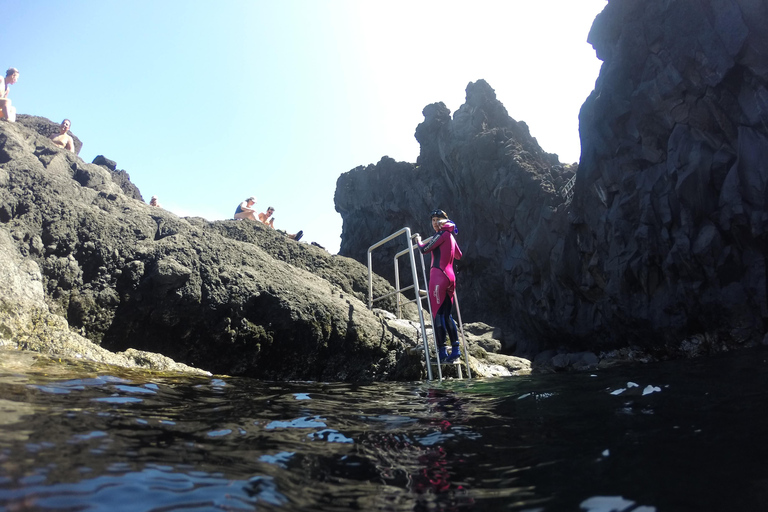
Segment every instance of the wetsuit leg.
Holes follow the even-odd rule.
[[[446,327],[448,336],[450,339],[453,346],[459,343],[458,330],[455,322],[451,314],[449,314],[446,321]]]
[[[443,317],[438,314],[433,320],[434,331],[438,348],[445,346],[445,342],[447,331],[444,321]]]
[[[430,273],[429,288],[429,297],[432,315],[433,315],[433,327],[438,347],[444,347],[447,331],[447,326],[443,319],[443,315],[439,314],[447,300],[449,303],[448,310],[450,313],[450,301],[447,297],[450,283],[446,276],[440,269],[432,268]]]
[[[440,307],[437,312],[435,320],[435,325],[440,325],[442,329],[442,342],[444,343],[446,333],[453,344],[458,343],[458,333],[456,325],[452,317],[451,310],[452,312],[452,297],[445,297]]]

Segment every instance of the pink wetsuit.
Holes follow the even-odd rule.
[[[453,267],[453,259],[461,259],[462,253],[452,233],[455,227],[453,223],[449,221],[444,223],[439,232],[426,244],[418,244],[422,253],[431,253],[432,259],[429,280],[429,294],[433,315],[437,312],[444,300],[452,300],[455,289],[455,275]]]
[[[446,333],[450,336],[452,342],[457,343],[456,327],[451,316],[451,312],[456,281],[453,266],[454,259],[461,259],[463,255],[453,235],[455,224],[449,220],[441,226],[440,231],[426,244],[418,243],[421,253],[432,253],[432,261],[429,279],[429,298],[437,336],[438,345],[443,347]]]

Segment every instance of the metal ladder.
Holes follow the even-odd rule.
[[[573,190],[575,184],[576,178],[576,173],[563,187],[560,192],[565,201],[566,207],[572,201],[574,191]]]
[[[416,302],[419,318],[424,352],[426,360],[428,379],[433,381],[432,365],[427,338],[422,301],[428,298],[426,268],[423,254],[419,250],[423,280],[425,288],[421,289],[415,263],[414,250],[419,248],[413,244],[413,238],[419,234],[412,234],[409,227],[405,227],[392,234],[369,247],[367,254],[369,294],[368,307],[372,310],[374,302],[396,295],[398,319],[402,317],[401,303],[402,299],[401,292],[414,290],[415,298],[406,302]],[[395,291],[386,294],[378,297],[373,298],[373,282],[372,251],[397,238],[402,235],[406,236],[407,248],[397,253],[393,260],[395,275]],[[405,255],[409,256],[413,282],[414,284],[401,289],[400,284],[398,259]],[[454,303],[456,307],[460,333],[463,342],[464,356],[468,377],[472,378],[469,362],[469,355],[457,296],[454,290]],[[442,381],[442,371],[441,367],[443,364],[456,365],[458,377],[462,378],[461,362],[457,360],[447,363],[438,363],[437,357],[438,349],[433,325],[432,329],[436,358],[435,365],[438,370],[438,378]],[[431,302],[427,300],[430,316],[430,322],[434,318],[431,309]]]

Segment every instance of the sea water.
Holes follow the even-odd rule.
[[[20,352],[0,352],[0,511],[349,511],[637,511],[768,511],[768,349],[750,349],[721,356],[583,372],[493,379],[397,383],[266,382],[225,376],[197,377],[141,372]]]

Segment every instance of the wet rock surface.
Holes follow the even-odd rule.
[[[117,353],[110,352],[71,330],[66,319],[50,312],[43,289],[43,277],[37,264],[29,258],[22,258],[15,249],[13,240],[7,231],[0,229],[0,349],[18,349],[39,352],[52,356],[86,360],[132,368],[140,368],[159,371],[209,374],[204,371],[174,361],[160,354],[132,349]]]

